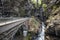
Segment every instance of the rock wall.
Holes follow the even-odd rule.
[[[46,22],[47,25],[46,30],[46,37],[47,39],[45,40],[60,40],[59,36],[60,38],[60,5],[59,7],[54,10],[55,11],[52,10],[51,14],[48,18]]]

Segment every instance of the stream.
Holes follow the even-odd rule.
[[[44,39],[45,35],[45,31],[44,28],[45,30],[45,25],[43,21],[42,23],[41,32],[39,31],[38,37],[34,40],[45,40],[45,37]]]
[[[37,37],[34,36],[32,40],[45,40],[45,32],[44,28],[45,30],[45,25],[43,21],[42,24],[42,25],[38,32],[38,33]],[[28,35],[27,34],[27,31],[24,31],[24,36]]]

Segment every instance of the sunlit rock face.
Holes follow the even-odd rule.
[[[51,15],[47,21],[46,20],[47,26],[46,31],[46,35],[50,35],[50,36],[47,37],[47,36],[46,37],[50,40],[59,40],[60,32],[60,12],[56,12],[58,13]]]
[[[59,40],[59,37],[60,37],[60,32],[59,31],[60,31],[60,4],[59,4],[60,1],[59,0],[50,0],[50,1],[48,1],[46,0],[46,3],[49,3],[47,5],[48,6],[47,14],[51,14],[49,16],[47,16],[48,17],[46,21],[46,30],[45,30],[45,33],[46,33],[46,40]],[[58,3],[57,2],[58,2]],[[56,4],[57,3],[57,4]],[[48,5],[49,5],[49,6]]]
[[[34,18],[31,18],[29,21],[29,31],[31,32],[38,33],[36,32],[40,29],[38,28],[42,25],[38,22],[40,21],[38,21]]]

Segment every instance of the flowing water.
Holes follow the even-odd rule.
[[[44,39],[45,35],[45,29],[44,31],[45,27],[44,22],[42,22],[41,32],[39,32],[38,37],[34,40],[45,40],[45,37]]]
[[[42,25],[40,29],[39,28],[39,32],[36,38],[34,35],[35,38],[32,40],[45,40],[45,25],[43,21],[42,24]],[[23,35],[24,33],[24,36],[27,36],[27,31],[24,31]]]

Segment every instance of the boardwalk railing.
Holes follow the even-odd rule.
[[[13,20],[5,22],[0,23],[0,39],[3,40],[11,40],[11,37],[12,39],[14,35],[20,27],[20,26],[25,24],[23,23],[29,20],[29,18],[21,18],[19,19]]]

